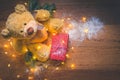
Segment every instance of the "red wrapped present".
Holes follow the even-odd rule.
[[[64,61],[66,59],[66,55],[68,44],[68,34],[62,33],[60,34],[54,35],[52,38],[52,42],[50,54],[50,59],[55,60],[59,60]]]

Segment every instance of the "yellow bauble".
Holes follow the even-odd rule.
[[[48,47],[48,46],[44,44],[36,43],[37,44],[32,44],[28,45],[28,49],[33,53],[34,57],[36,57],[39,61],[44,62],[48,60],[50,53],[50,47]]]
[[[36,20],[41,22],[42,21],[47,21],[50,17],[50,12],[47,10],[42,9],[40,10],[36,10],[35,18]]]
[[[53,18],[49,20],[48,25],[48,31],[51,33],[58,33],[63,24],[62,20],[57,18]]]

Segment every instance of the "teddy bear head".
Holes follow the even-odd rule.
[[[37,23],[34,18],[32,14],[26,9],[24,5],[20,4],[18,4],[15,8],[15,12],[14,12],[11,14],[9,16],[6,22],[6,28],[2,30],[1,34],[2,34],[3,37],[7,38],[11,37],[21,39],[32,38],[34,35],[35,37],[35,35],[37,31],[37,29],[41,29],[44,27],[42,25]]]

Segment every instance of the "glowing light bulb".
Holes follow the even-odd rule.
[[[14,54],[12,54],[12,57],[15,58],[17,56]]]
[[[46,77],[44,80],[48,80]]]
[[[28,80],[33,80],[34,79],[33,76],[28,76]]]
[[[57,34],[55,33],[51,34],[54,36]]]
[[[10,47],[6,44],[5,43],[4,48],[7,48]]]
[[[10,43],[11,47],[13,44],[11,40]]]
[[[5,52],[6,56],[8,53],[9,52]]]
[[[15,76],[18,78],[20,78],[20,75]]]
[[[69,58],[70,57],[69,54],[66,54],[66,57]]]
[[[86,22],[87,18],[86,17],[82,17],[82,21],[85,22]]]
[[[71,20],[72,19],[68,17],[67,20]]]
[[[28,69],[26,69],[25,72],[27,73],[31,70]]]
[[[8,67],[11,67],[11,64],[8,64]]]
[[[36,59],[36,56],[33,56],[33,59]]]
[[[59,70],[59,67],[56,67],[55,70]]]
[[[25,3],[23,4],[27,6],[29,4]]]
[[[66,20],[62,19],[62,23],[63,22]]]
[[[72,24],[67,25],[71,28],[72,26]]]
[[[70,66],[72,70],[73,69],[75,68],[75,64],[71,64]]]
[[[30,71],[33,72],[34,72],[34,68],[31,68]]]
[[[61,62],[62,65],[66,64],[64,63],[66,62]]]
[[[48,65],[45,65],[45,68],[48,68]]]
[[[28,52],[28,49],[25,49],[25,52]]]
[[[74,50],[74,47],[71,47],[72,50]]]
[[[84,32],[87,33],[89,33],[87,32],[89,31],[87,27],[85,30],[84,28]]]
[[[51,48],[51,44],[49,44],[49,48]]]
[[[42,46],[38,46],[37,49],[39,50],[41,47]]]
[[[53,10],[54,14],[56,11],[57,10]]]

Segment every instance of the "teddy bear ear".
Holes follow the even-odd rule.
[[[10,38],[10,36],[11,38],[10,33],[8,29],[4,29],[1,31],[1,35],[5,38]]]
[[[20,14],[21,13],[25,12],[26,11],[28,10],[26,9],[25,5],[21,4],[17,4],[15,7],[15,12]]]

